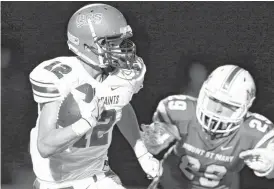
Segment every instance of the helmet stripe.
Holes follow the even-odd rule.
[[[241,68],[237,66],[237,67],[233,69],[233,70],[228,77],[222,88],[226,90],[228,90],[228,89],[232,82],[234,78],[241,69]]]

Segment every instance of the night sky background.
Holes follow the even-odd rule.
[[[273,121],[274,99],[274,2],[105,2],[118,8],[126,17],[134,32],[133,40],[137,47],[137,54],[143,58],[147,68],[147,73],[144,83],[144,87],[134,98],[132,103],[135,109],[140,123],[149,123],[153,112],[160,99],[168,95],[185,91],[189,82],[188,73],[190,65],[195,62],[203,65],[210,71],[221,65],[229,63],[241,66],[249,70],[254,77],[258,88],[257,98],[252,110],[264,115]],[[2,68],[2,87],[1,91],[2,121],[2,177],[7,176],[10,165],[16,162],[23,166],[32,167],[27,152],[30,129],[34,127],[37,116],[37,108],[32,96],[31,87],[28,80],[28,76],[32,69],[43,61],[59,56],[69,56],[73,55],[68,49],[66,43],[66,25],[71,15],[78,9],[89,2],[1,2],[1,47],[11,49],[11,64],[6,68]],[[145,186],[149,183],[137,162],[129,146],[119,131],[115,128],[113,142],[109,153],[111,165],[125,184]],[[246,169],[241,173],[242,184],[241,188],[260,189],[274,188],[273,181],[255,177],[250,170]]]

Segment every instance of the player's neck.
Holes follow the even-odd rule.
[[[103,71],[100,67],[92,65],[93,64],[89,64],[80,59],[79,59],[84,68],[92,77],[96,79],[100,75],[104,72]]]

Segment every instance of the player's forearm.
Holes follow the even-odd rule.
[[[142,140],[140,133],[140,130],[137,118],[134,110],[130,104],[129,104],[123,108],[122,117],[121,119],[117,124],[121,132],[129,143],[133,149],[137,158],[138,158],[148,153],[148,151]]]
[[[41,155],[41,156],[45,158],[57,153],[64,151],[66,149],[80,138],[82,136],[77,135],[73,129],[72,130],[72,126],[71,126],[63,128],[55,129],[49,131],[41,137],[39,137],[38,144],[38,149]],[[82,119],[78,121],[77,125],[86,124],[87,124],[86,121]]]
[[[77,136],[70,127],[66,127],[66,128],[55,129],[48,132],[45,136],[38,140],[38,149],[42,157],[46,158],[56,153],[62,151],[60,150],[68,146],[70,142],[77,138]]]
[[[122,111],[122,116],[121,120],[117,123],[117,125],[119,128],[119,129],[123,135],[132,147],[134,148],[134,145],[135,147],[137,141],[141,139],[139,126],[137,118],[133,109],[131,105],[129,104],[125,106]]]

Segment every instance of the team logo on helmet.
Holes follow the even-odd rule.
[[[83,26],[84,26],[88,25],[88,21],[89,19],[92,23],[99,24],[103,21],[102,20],[103,16],[102,13],[89,13],[87,14],[81,14],[77,16],[76,21],[76,26],[79,28]]]

